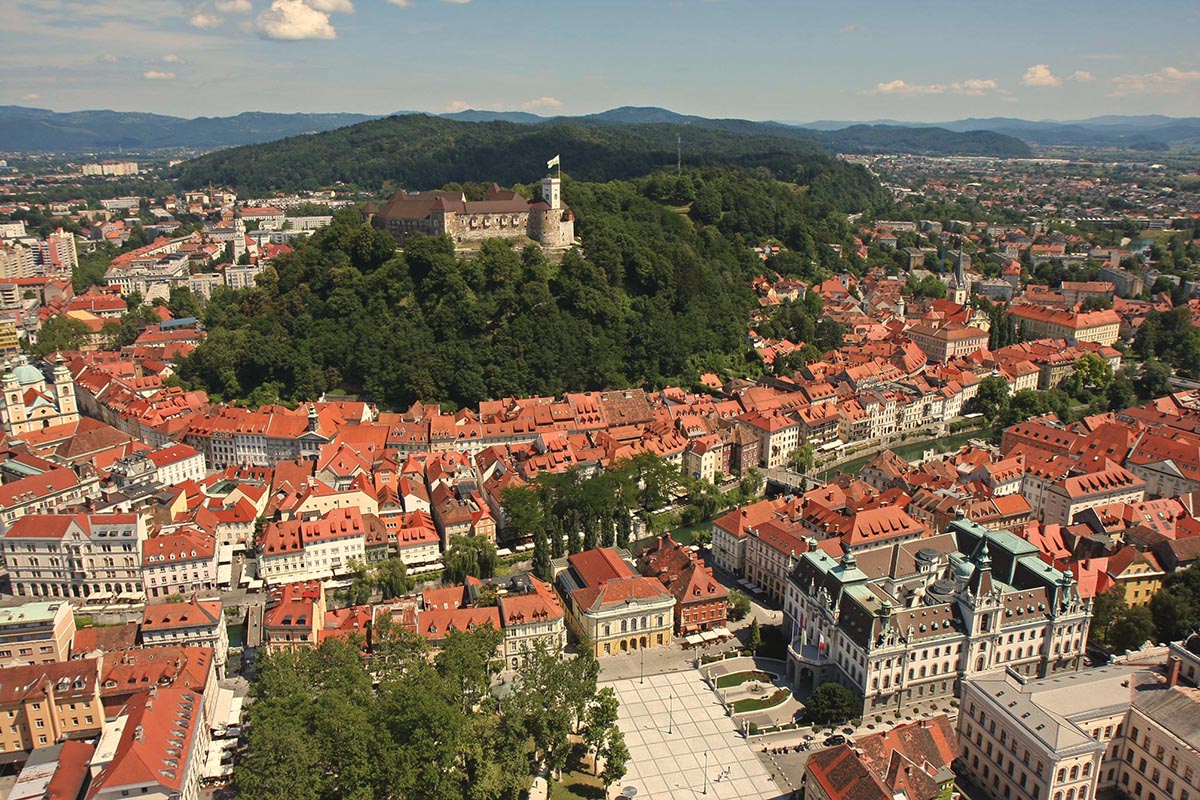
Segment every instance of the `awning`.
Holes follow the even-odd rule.
[[[723,626],[712,629],[710,632],[717,637],[722,638],[729,638],[733,635],[729,629]]]
[[[700,634],[693,634],[685,637],[685,642],[689,645],[696,645],[701,644],[703,640],[703,636]]]
[[[241,721],[244,698],[235,696],[232,700],[229,711],[228,722],[229,725],[238,725]]]
[[[212,716],[212,729],[220,729],[226,727],[229,716],[230,710],[234,696],[233,689],[219,688],[216,694],[216,699]]]

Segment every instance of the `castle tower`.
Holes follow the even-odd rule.
[[[58,408],[60,423],[75,421],[78,417],[77,403],[74,383],[60,351],[55,360],[55,366],[53,372],[53,386]]]
[[[546,177],[542,179],[542,197],[551,209],[557,210],[561,208],[561,178],[556,177]]]

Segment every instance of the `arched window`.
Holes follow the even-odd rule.
[[[1084,777],[1089,777],[1091,773],[1092,767],[1091,762],[1084,764],[1082,773]]]
[[[1064,782],[1066,779],[1066,772],[1065,768],[1060,768],[1057,775],[1057,782]]]
[[[1079,776],[1079,767],[1080,766],[1076,765],[1071,767],[1070,772],[1070,776],[1071,780],[1076,780]]]

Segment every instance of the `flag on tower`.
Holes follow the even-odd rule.
[[[558,154],[547,162],[547,169],[560,165],[560,157]]]

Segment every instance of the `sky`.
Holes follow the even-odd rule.
[[[195,116],[226,116],[244,111],[388,113],[403,110],[442,112],[470,108],[575,115],[626,105],[652,105],[701,116],[794,121],[890,119],[920,121],[999,116],[1033,119],[1078,119],[1108,114],[1200,115],[1199,1],[1193,0],[1088,0],[818,2],[808,0],[245,0],[6,0],[0,42],[0,103],[64,110],[103,109]]]

